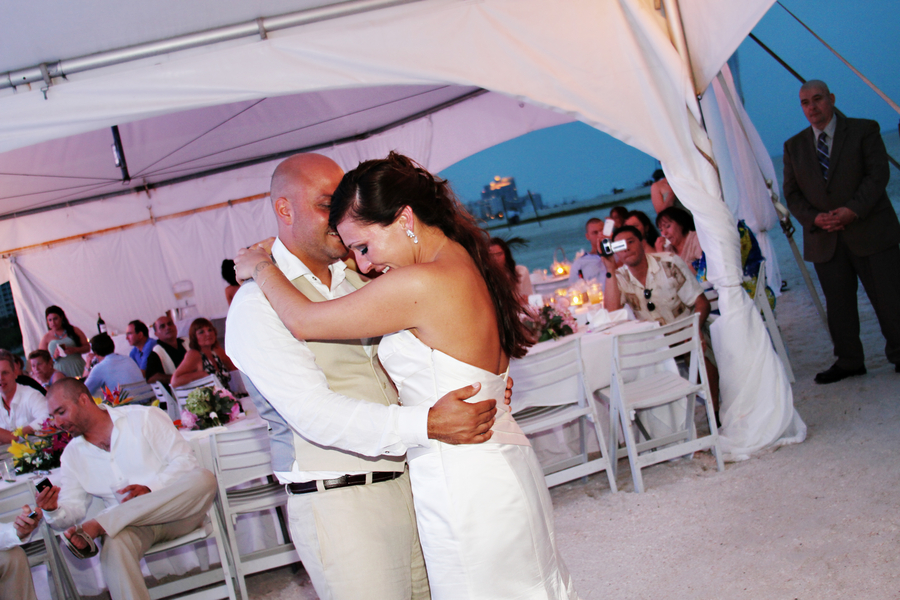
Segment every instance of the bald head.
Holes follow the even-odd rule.
[[[47,389],[46,395],[48,402],[52,399],[62,402],[75,402],[83,394],[90,398],[91,395],[84,383],[74,378],[66,377],[50,385]]]
[[[281,162],[276,168],[272,176],[270,186],[270,198],[274,202],[280,197],[292,198],[300,194],[314,182],[316,178],[323,173],[338,172],[343,176],[343,171],[332,159],[320,154],[307,153],[294,155]]]
[[[800,89],[801,92],[806,91],[817,90],[821,92],[826,95],[831,94],[827,84],[820,80],[813,79],[805,82]]]
[[[336,233],[332,232],[328,225],[331,196],[343,177],[343,170],[330,158],[317,154],[299,154],[286,159],[276,167],[271,180],[270,195],[278,223],[278,235],[289,251],[302,260],[315,274],[320,275],[323,270],[346,254],[346,250]]]

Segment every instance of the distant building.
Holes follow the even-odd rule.
[[[520,215],[527,210],[532,210],[529,195],[519,196],[514,178],[496,176],[490,183],[483,188],[480,200],[468,203],[467,208],[471,214],[477,218],[485,220]],[[542,198],[540,194],[532,194],[534,205],[538,210],[543,208]]]
[[[8,282],[0,285],[0,320],[17,317],[10,285]]]

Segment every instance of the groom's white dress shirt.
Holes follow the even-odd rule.
[[[402,456],[411,447],[428,445],[427,430],[428,407],[414,407],[388,406],[347,397],[330,390],[325,375],[316,363],[315,357],[304,341],[297,340],[284,325],[258,286],[253,282],[246,282],[232,300],[227,322],[226,352],[240,371],[253,374],[252,380],[262,395],[291,427],[308,440],[322,446],[338,448],[367,456]],[[341,260],[329,266],[332,280],[330,289],[277,239],[271,251],[277,265],[290,281],[304,276],[326,299],[340,298],[356,290],[345,278],[346,265]],[[300,471],[295,463],[292,472],[275,472],[281,482],[300,482],[337,477],[345,473]]]

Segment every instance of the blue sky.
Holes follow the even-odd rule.
[[[555,204],[570,198],[589,198],[610,191],[612,187],[631,188],[648,178],[658,164],[654,159],[586,125],[574,123],[531,133],[476,154],[442,171],[465,202],[476,199],[484,185],[496,175],[514,176],[521,194],[528,190],[543,194],[545,203]],[[863,2],[849,2],[845,0],[781,0],[785,5],[892,99],[900,105],[900,3],[896,0],[867,0]],[[754,29],[753,33],[805,78],[826,80],[835,94],[837,106],[848,116],[871,118],[880,122],[883,131],[897,131],[899,115],[776,3]],[[737,50],[746,109],[771,154],[780,155],[784,140],[808,125],[800,109],[797,97],[799,82],[748,37]]]

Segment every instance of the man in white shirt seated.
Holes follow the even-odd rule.
[[[41,512],[39,508],[34,509],[38,514],[33,518],[28,518],[31,511],[30,506],[24,506],[21,514],[17,516],[14,522],[0,524],[0,600],[36,600],[36,595],[27,556],[20,544],[29,542],[33,532],[37,527],[41,518]]]
[[[0,355],[0,396],[2,396],[2,406],[0,406],[0,443],[7,444],[14,440],[13,431],[21,427],[24,434],[30,434],[40,429],[42,423],[48,418],[48,412],[46,400],[40,393],[29,387],[16,383],[16,366],[7,355]]]
[[[200,467],[191,449],[164,412],[155,407],[135,406],[110,407],[96,405],[84,384],[69,377],[50,386],[47,395],[48,407],[56,425],[74,437],[61,456],[60,487],[47,488],[38,495],[37,504],[44,510],[49,526],[62,530],[75,554],[87,559],[98,552],[93,538],[104,536],[100,560],[112,599],[150,599],[139,564],[143,554],[156,543],[177,538],[194,530],[202,523],[216,493],[215,477],[211,472]],[[107,508],[94,519],[82,522],[93,497],[101,498]]]
[[[604,221],[596,217],[588,220],[585,226],[585,237],[591,244],[590,252],[575,259],[571,267],[568,285],[576,284],[580,279],[602,283],[606,279],[607,269],[600,254],[600,244],[603,237]]]

